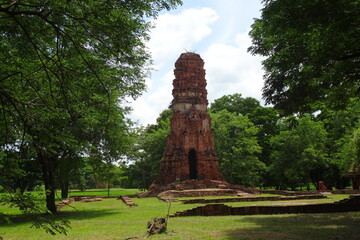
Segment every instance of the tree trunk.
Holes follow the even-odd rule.
[[[54,162],[48,157],[46,157],[42,156],[41,163],[42,163],[43,173],[43,178],[45,187],[46,195],[46,206],[48,210],[52,213],[55,213],[57,209],[56,210],[55,197],[55,189],[56,191],[55,182],[55,173]]]
[[[17,183],[17,187],[18,185],[21,194],[25,194],[24,193],[27,187],[27,183],[25,183],[25,181],[18,180]]]
[[[68,198],[69,188],[69,181],[61,181],[60,185],[61,189],[61,195],[62,199],[66,199]]]

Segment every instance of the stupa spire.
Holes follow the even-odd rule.
[[[167,139],[166,149],[161,162],[160,173],[151,187],[155,187],[189,179],[224,181],[219,168],[218,160],[215,153],[214,140],[211,130],[211,120],[207,110],[208,101],[207,96],[204,62],[200,56],[195,53],[188,52],[182,54],[177,60],[175,64],[172,96],[173,95],[172,107],[173,115],[171,119],[171,131]]]

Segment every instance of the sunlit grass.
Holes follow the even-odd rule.
[[[259,215],[255,216],[188,217],[169,218],[168,229],[167,233],[150,237],[152,239],[244,239],[255,240],[295,239],[358,239],[360,232],[358,225],[360,221],[360,211],[350,213],[312,214]],[[123,239],[128,237],[145,236],[147,223],[151,218],[166,216],[170,205],[155,198],[137,199],[131,199],[139,206],[130,208],[117,199],[105,199],[99,202],[84,203],[78,202],[72,203],[72,207],[65,207],[56,215],[56,219],[65,219],[70,220],[72,228],[67,236],[58,235],[54,237],[47,234],[42,230],[30,229],[31,223],[30,219],[20,216],[15,217],[12,224],[0,226],[0,235],[7,239],[39,239],[43,240],[52,239],[85,239],[89,240],[110,239]],[[173,202],[170,209],[170,213],[196,207],[204,204],[183,204],[179,202]],[[329,201],[338,201],[348,195],[330,195]],[[324,199],[316,199],[320,203]],[[0,210],[4,210],[4,206],[0,206]]]
[[[69,192],[69,196],[107,196],[108,194],[108,193],[107,189],[88,189],[84,191],[76,190],[70,190]],[[111,188],[109,194],[110,192],[110,196],[111,196],[130,195],[135,194],[140,191],[137,189],[131,189],[115,188]]]

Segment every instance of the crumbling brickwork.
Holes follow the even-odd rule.
[[[175,64],[173,87],[173,97],[172,107],[173,115],[171,119],[171,131],[167,139],[167,146],[161,164],[160,173],[151,187],[155,187],[189,179],[203,180],[206,179],[220,181],[224,180],[221,174],[214,148],[214,139],[211,130],[211,119],[207,112],[207,104],[208,106],[204,62],[198,54],[192,53],[183,53],[178,59]]]

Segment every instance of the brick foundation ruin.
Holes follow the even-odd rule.
[[[169,217],[196,216],[215,216],[238,215],[277,214],[287,214],[310,213],[330,213],[341,212],[360,211],[360,195],[354,195],[347,199],[342,200],[338,202],[332,203],[313,204],[305,205],[281,206],[257,206],[237,207],[233,207],[222,204],[210,204],[179,212],[174,213]]]

